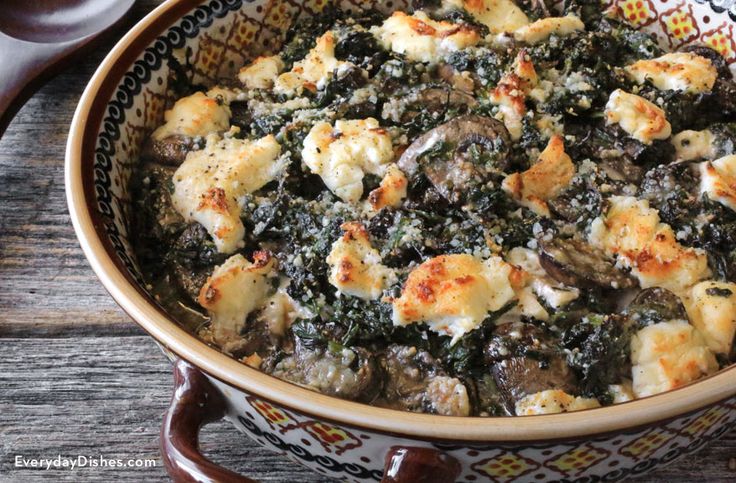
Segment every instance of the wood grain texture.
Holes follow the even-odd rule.
[[[63,159],[67,132],[75,107],[84,86],[112,44],[107,44],[42,89],[20,112],[0,142],[0,345],[0,482],[55,481],[167,481],[158,456],[157,438],[162,415],[168,404],[172,383],[171,368],[154,344],[115,304],[99,283],[82,255],[69,220],[64,194]],[[250,442],[226,422],[209,426],[202,435],[205,452],[216,461],[263,481],[281,482],[296,481],[307,483],[324,481],[321,477]],[[736,431],[695,455],[639,481],[736,481]],[[41,470],[13,468],[13,456],[54,457],[58,454],[134,458],[156,457],[157,467],[142,469],[89,468],[82,470]],[[147,0],[137,2],[132,21],[150,11],[159,1]]]
[[[165,481],[166,477],[158,452],[158,433],[164,410],[168,406],[172,385],[171,366],[148,336],[38,339],[3,339],[3,356],[0,363],[0,481]],[[323,481],[320,476],[255,445],[228,423],[217,423],[205,428],[201,443],[205,454],[224,465],[263,481],[282,482],[298,477],[304,483]],[[14,468],[15,456],[36,457],[54,457],[59,454],[72,457],[79,455],[91,457],[102,455],[107,459],[154,458],[157,467],[144,469],[96,468],[42,470]]]

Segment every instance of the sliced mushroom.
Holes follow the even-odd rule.
[[[524,396],[551,389],[558,389],[571,394],[577,392],[577,383],[575,374],[567,364],[565,358],[560,355],[546,360],[539,360],[528,357],[516,357],[504,360],[492,366],[492,373],[507,410],[513,413],[516,402],[523,398]]]
[[[644,326],[655,323],[677,319],[687,320],[687,313],[679,297],[670,291],[663,288],[655,287],[642,290],[629,304],[625,310],[625,314],[629,316],[632,321]]]
[[[133,227],[132,232],[135,238],[150,246],[167,246],[179,236],[186,226],[184,219],[174,208],[171,199],[170,183],[176,168],[156,163],[143,163],[136,171],[131,184],[132,199],[136,200],[133,212]]]
[[[192,300],[196,301],[200,290],[216,265],[224,262],[227,257],[218,252],[211,238],[204,227],[198,223],[192,223],[187,226],[173,244],[171,249],[167,255],[167,260],[171,268],[171,272],[177,284]]]
[[[507,167],[510,142],[508,132],[502,123],[492,118],[476,115],[467,115],[458,117],[429,131],[415,140],[402,155],[398,162],[400,169],[411,176],[421,169],[440,194],[453,203],[463,202],[469,189],[487,183],[490,173],[502,171]]]
[[[607,158],[603,159],[599,164],[607,176],[614,181],[623,181],[629,183],[638,184],[644,175],[644,170],[642,167],[635,165],[628,157],[622,156],[621,157]]]
[[[514,414],[515,403],[526,395],[549,389],[560,389],[569,393],[577,393],[577,377],[567,364],[564,353],[559,348],[554,337],[549,335],[543,328],[530,323],[511,322],[498,325],[484,348],[485,361],[491,368],[491,372],[503,403],[509,414]]]
[[[603,252],[593,247],[586,242],[578,239],[566,239],[556,238],[549,241],[540,241],[540,263],[547,273],[556,280],[566,285],[578,287],[596,287],[620,289],[630,288],[636,286],[635,280],[615,266],[613,262],[607,258]]]
[[[185,160],[186,156],[195,146],[195,142],[191,137],[179,135],[171,135],[160,140],[149,138],[143,147],[141,154],[142,159],[146,161],[158,163],[169,166],[178,166]]]
[[[572,223],[579,222],[584,219],[592,219],[599,215],[602,207],[603,201],[600,193],[593,183],[578,183],[573,180],[573,184],[556,197],[547,201],[547,205],[555,216]]]
[[[473,75],[469,72],[462,73],[450,64],[442,63],[437,68],[437,74],[440,79],[455,89],[469,93],[473,92],[475,88],[475,83]],[[477,105],[477,102],[472,103]]]
[[[415,347],[396,345],[390,345],[381,357],[381,364],[386,374],[385,397],[390,401],[397,401],[404,400],[408,403],[412,395],[421,393],[426,385],[428,379],[441,371],[439,364],[427,351],[418,351]]]
[[[358,347],[330,349],[320,346],[314,347],[297,338],[294,347],[294,353],[275,365],[272,374],[277,377],[289,380],[313,389],[325,394],[345,399],[366,402],[371,402],[382,388],[382,374],[372,353],[365,349]]]
[[[406,411],[431,413],[455,416],[468,416],[471,412],[471,406],[466,386],[459,380],[445,374],[438,361],[427,352],[408,346],[390,345],[381,357],[380,362],[385,374],[384,401],[379,401],[381,405]]]
[[[276,339],[271,333],[266,322],[256,317],[249,317],[246,322],[245,326],[241,332],[241,337],[230,346],[229,351],[234,358],[241,359],[256,354],[261,358],[266,358],[276,351],[275,346]]]
[[[478,105],[477,100],[467,92],[449,87],[434,86],[420,88],[395,97],[384,105],[382,116],[394,122],[403,124],[408,127],[410,132],[422,131],[439,124],[452,117],[466,114]]]

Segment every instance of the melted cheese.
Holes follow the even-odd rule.
[[[200,92],[196,93],[178,100],[171,109],[164,112],[165,123],[153,132],[152,137],[156,140],[160,140],[172,135],[178,135],[194,137],[201,136],[206,136],[211,133],[222,132],[228,130],[231,114],[228,107],[220,104],[217,100]]]
[[[515,292],[518,298],[517,306],[513,309],[517,309],[519,314],[525,316],[545,321],[549,319],[549,314],[546,309],[542,306],[532,288],[533,287],[525,287]]]
[[[575,32],[586,30],[583,22],[576,16],[571,14],[564,17],[549,17],[538,20],[528,25],[523,26],[515,30],[514,37],[517,41],[524,42],[528,44],[535,44],[545,40],[552,35],[561,36],[567,36]]]
[[[659,216],[657,210],[650,208],[647,200],[639,200],[633,197],[614,196],[610,198],[610,208],[605,216],[596,218],[591,224],[591,229],[589,240],[592,245],[611,255],[619,255],[629,260],[634,259],[636,255],[653,237],[659,225]]]
[[[696,282],[705,278],[710,274],[707,262],[707,254],[702,250],[683,247],[678,243],[670,226],[660,222],[658,211],[650,208],[648,202],[631,197],[614,196],[610,198],[611,205],[605,217],[598,217],[591,224],[589,239],[592,245],[602,250],[609,255],[617,255],[619,263],[632,269],[642,289],[656,286],[666,288],[680,295]]]
[[[293,299],[288,293],[286,289],[289,283],[289,279],[285,278],[277,290],[263,305],[261,316],[266,322],[270,333],[276,336],[283,336],[296,319],[311,319],[316,315]]]
[[[736,155],[729,155],[712,162],[705,162],[700,165],[701,182],[700,189],[702,195],[707,195],[709,199],[718,202],[736,212]]]
[[[386,173],[387,165],[393,160],[393,149],[390,136],[372,117],[364,120],[337,120],[334,128],[327,122],[316,123],[303,142],[302,158],[311,171],[319,175],[330,190],[343,200],[349,202],[356,202],[361,198],[363,191],[362,179],[366,173],[382,176]]]
[[[276,78],[284,68],[284,61],[277,55],[272,56],[260,56],[248,65],[240,69],[238,74],[238,78],[243,85],[250,89],[268,89],[272,87]]]
[[[575,173],[575,167],[570,157],[565,153],[562,138],[555,135],[550,139],[546,148],[539,156],[539,161],[526,171],[519,173],[514,173],[506,177],[503,182],[502,187],[517,203],[530,209],[541,216],[551,216],[546,201],[554,197],[569,184]]]
[[[238,87],[231,87],[215,86],[208,90],[206,96],[215,99],[229,107],[232,102],[244,99],[245,95],[244,91]]]
[[[366,300],[374,300],[380,297],[384,289],[396,281],[396,276],[393,270],[381,264],[381,256],[371,245],[367,231],[359,222],[348,222],[341,226],[344,232],[341,238],[333,243],[331,251],[326,260],[330,267],[329,282],[341,292],[350,295]]]
[[[244,233],[244,227],[240,219],[243,196],[256,190],[275,178],[284,165],[277,161],[281,148],[273,136],[269,135],[256,141],[241,140],[232,138],[222,139],[212,136],[208,138],[205,149],[190,152],[173,176],[174,192],[172,196],[173,207],[188,221],[196,221],[203,225],[213,239],[218,250],[223,253],[231,253],[241,246]]]
[[[718,370],[718,364],[712,352],[708,349],[700,332],[686,321],[680,320],[672,320],[651,325],[642,329],[631,338],[631,353],[633,384],[633,391],[637,398],[653,395],[679,387]]]
[[[671,141],[675,148],[677,160],[686,161],[701,159],[712,159],[715,155],[714,137],[712,132],[708,129],[701,131],[687,130],[679,133],[672,137]]]
[[[435,21],[429,18],[424,12],[417,11],[412,16],[400,11],[396,11],[379,26],[372,27],[371,32],[384,48],[405,56],[409,60],[419,62],[437,62],[450,53],[477,44],[480,40],[480,36],[477,30],[466,24],[456,24],[445,21]]]
[[[605,113],[608,124],[617,124],[632,137],[645,144],[651,144],[654,140],[667,139],[671,133],[671,125],[666,119],[664,111],[649,101],[639,96],[629,93],[617,88],[610,96],[605,108]]]
[[[557,309],[566,305],[579,297],[579,289],[562,285],[550,277],[541,265],[537,253],[529,249],[521,247],[515,247],[509,251],[506,257],[507,262],[519,267],[528,276],[525,280],[534,295],[542,299],[548,307]],[[541,313],[530,300],[526,300],[528,311],[523,310],[525,299],[519,294],[519,304],[522,308],[522,313],[546,321],[548,317],[540,317]]]
[[[446,376],[436,376],[431,378],[427,385],[425,392],[426,401],[430,403],[432,408],[432,412],[436,414],[450,416],[469,416],[471,411],[471,407],[466,387],[459,379]]]
[[[510,280],[514,271],[512,266],[495,257],[482,261],[470,255],[458,254],[439,256],[426,261],[411,271],[399,298],[393,300],[393,321],[395,325],[405,326],[412,323],[426,322],[433,331],[453,337],[453,342],[466,333],[476,328],[486,317],[489,312],[499,310],[516,296]]]
[[[478,22],[488,27],[491,33],[512,32],[525,25],[529,24],[529,20],[525,13],[511,0],[445,0],[445,5],[457,8],[462,8],[472,15]]]
[[[708,347],[714,352],[728,355],[731,351],[736,333],[736,283],[713,281],[706,281],[693,286],[687,305],[688,315],[692,323],[702,334]]]
[[[395,163],[388,166],[379,187],[370,192],[368,196],[368,200],[371,210],[376,212],[386,207],[391,207],[396,208],[400,206],[402,201],[407,195],[408,180],[404,174]]]
[[[598,400],[593,398],[575,397],[561,390],[546,390],[525,396],[516,403],[515,410],[517,416],[523,416],[560,413],[589,409],[600,407]]]
[[[676,53],[668,53],[660,57],[653,59],[640,60],[626,67],[625,70],[628,76],[637,83],[642,84],[649,80],[658,90],[674,90],[695,93],[710,92],[717,78],[717,71],[710,60],[701,56],[692,53],[678,52]]]
[[[630,401],[635,399],[631,382],[627,381],[621,384],[609,385],[608,388],[608,392],[611,396],[613,400],[612,402],[616,404]]]
[[[325,86],[336,69],[351,66],[349,62],[340,61],[336,59],[334,52],[335,46],[334,34],[328,32],[317,39],[315,47],[308,53],[304,59],[295,63],[290,71],[284,73],[277,77],[274,83],[273,93],[287,95],[300,94],[304,89],[315,92]]]
[[[498,84],[490,93],[489,98],[490,102],[500,107],[497,118],[503,122],[513,140],[518,140],[522,133],[522,119],[526,111],[525,101],[526,97],[538,85],[539,80],[533,64],[523,48],[518,54],[515,60],[511,71],[506,73],[500,80]]]
[[[663,287],[677,294],[682,294],[691,286],[710,275],[710,271],[706,252],[699,249],[684,247],[678,243],[671,227],[665,224],[661,224],[652,239],[637,253],[632,265],[632,273],[638,280],[641,288],[658,287]]]
[[[239,332],[244,326],[247,316],[262,305],[271,286],[268,280],[274,266],[274,262],[271,256],[266,252],[255,252],[253,264],[240,254],[229,257],[222,265],[216,267],[201,290],[198,299],[199,304],[207,310],[211,318],[212,333],[215,341],[223,345],[236,340],[239,336]]]

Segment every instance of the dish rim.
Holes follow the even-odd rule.
[[[104,287],[122,309],[144,330],[167,349],[220,381],[296,412],[354,427],[405,437],[431,440],[512,443],[563,440],[629,431],[684,415],[707,407],[736,394],[736,364],[683,387],[660,394],[621,404],[569,413],[516,417],[457,417],[422,414],[375,407],[324,395],[282,380],[241,363],[212,348],[184,329],[146,297],[116,256],[100,222],[93,190],[90,185],[92,162],[87,163],[88,172],[83,171],[84,143],[96,139],[102,114],[95,115],[95,109],[106,109],[109,100],[101,97],[100,91],[103,86],[118,85],[131,63],[121,62],[121,58],[134,59],[151,43],[145,39],[160,35],[187,13],[206,0],[166,0],[132,27],[106,56],[87,85],[75,111],[68,136],[65,159],[65,190],[72,224],[85,256]]]

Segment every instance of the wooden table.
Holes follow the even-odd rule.
[[[169,401],[172,383],[171,368],[153,342],[119,309],[97,281],[80,250],[68,216],[64,194],[63,161],[66,136],[76,103],[87,81],[111,45],[111,41],[47,85],[21,111],[0,142],[0,382],[0,481],[166,481],[166,476],[158,454],[158,432],[163,413]],[[318,482],[324,478],[257,446],[226,423],[210,425],[203,433],[202,447],[212,459],[261,481],[283,481]],[[736,432],[732,432],[718,442],[694,455],[641,481],[736,481]],[[59,455],[73,457],[80,455],[108,459],[153,458],[156,466],[145,468],[119,468],[105,467],[49,470],[15,467],[15,458],[53,458]],[[137,3],[133,17],[137,20],[159,2],[148,0]]]

